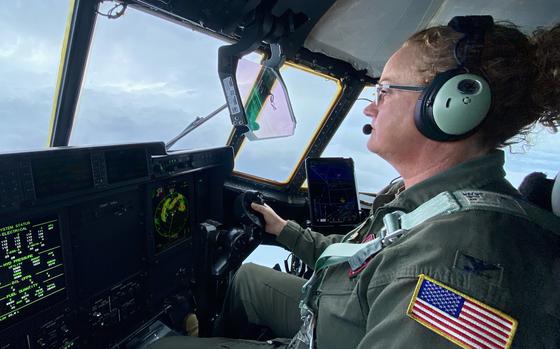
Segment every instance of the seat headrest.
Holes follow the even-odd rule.
[[[543,209],[548,211],[552,211],[551,204],[551,196],[554,180],[547,178],[545,173],[539,172],[533,172],[525,177],[519,187],[519,191],[526,199],[526,200]]]
[[[551,202],[552,210],[555,215],[560,216],[560,171],[556,176],[552,190],[551,197]]]

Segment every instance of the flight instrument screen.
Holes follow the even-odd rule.
[[[0,224],[0,328],[7,326],[18,321],[27,315],[54,304],[66,298],[66,280],[64,272],[59,226],[57,215],[40,219],[24,219],[8,224]]]
[[[189,186],[186,180],[171,180],[162,184],[154,189],[152,194],[153,214],[154,233],[156,253],[161,252],[171,246],[180,241],[190,237],[189,219],[191,210],[189,199]]]

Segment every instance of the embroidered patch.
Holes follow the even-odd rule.
[[[497,310],[422,274],[421,274],[406,314],[421,324],[463,348],[505,349],[510,348],[517,326],[517,321],[505,314]]]
[[[459,191],[462,198],[468,202],[471,207],[493,208],[499,211],[512,212],[521,215],[527,214],[520,204],[513,198],[509,196],[497,193],[485,191],[465,190],[467,191]]]
[[[499,264],[495,264],[487,262],[466,254],[460,251],[457,251],[453,267],[462,271],[469,273],[471,273],[484,278],[496,284],[500,284],[502,279],[503,271],[503,267]]]

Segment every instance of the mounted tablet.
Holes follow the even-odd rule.
[[[353,160],[350,158],[306,158],[306,169],[308,185],[310,216],[312,226],[322,226],[351,225],[359,223],[360,219],[359,207],[354,170]]]

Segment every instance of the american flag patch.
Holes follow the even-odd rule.
[[[407,311],[407,315],[456,344],[463,348],[498,349],[505,349],[510,348],[517,326],[517,321],[501,312],[426,276],[421,274],[413,296]]]

